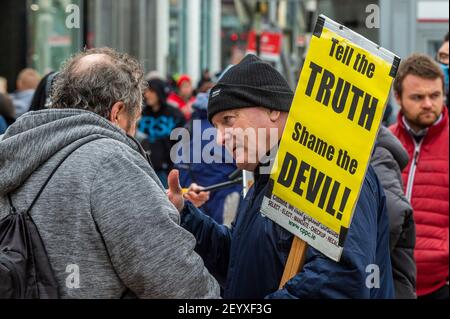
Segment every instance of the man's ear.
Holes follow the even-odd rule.
[[[275,110],[269,110],[268,114],[270,119],[272,122],[276,122],[280,117],[281,113],[281,111]]]
[[[114,124],[119,124],[120,119],[124,116],[126,109],[125,111],[125,106],[123,102],[116,102],[112,107],[109,120]]]

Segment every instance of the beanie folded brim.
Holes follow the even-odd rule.
[[[271,90],[271,88],[264,88],[242,85],[223,84],[219,83],[211,90],[210,94],[208,110],[208,119],[211,123],[213,116],[223,111],[251,107],[263,107],[274,110],[289,112],[294,95],[291,91],[283,92]]]
[[[263,61],[255,55],[249,54],[238,64],[227,69],[215,87],[211,90],[208,105],[208,119],[211,123],[213,118],[217,113],[229,110],[252,107],[263,107],[268,109],[289,112],[294,95],[286,80],[278,71],[269,64]]]

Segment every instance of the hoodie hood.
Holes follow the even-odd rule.
[[[163,80],[157,79],[153,79],[148,81],[148,88],[153,90],[157,94],[159,101],[160,105],[165,105],[168,95],[168,89],[167,85]]]
[[[398,163],[401,170],[402,170],[407,166],[409,159],[408,153],[401,143],[391,132],[387,127],[381,126],[378,135],[377,142],[377,146],[383,147],[390,151],[394,158]]]
[[[92,140],[100,138],[110,138],[122,142],[138,152],[138,146],[119,128],[93,112],[75,109],[50,109],[36,112],[30,112],[19,118],[7,131],[0,143],[0,197],[20,187],[33,172],[57,153],[67,154],[74,149]],[[55,166],[59,163],[55,162]]]

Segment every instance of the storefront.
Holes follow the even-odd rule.
[[[28,57],[30,66],[35,69],[42,75],[46,74],[50,71],[59,69],[61,63],[74,53],[79,51],[83,46],[83,0],[28,0],[28,14],[29,34]]]

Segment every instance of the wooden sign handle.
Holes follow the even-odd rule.
[[[306,255],[306,251],[308,246],[307,243],[296,236],[294,237],[289,255],[280,284],[280,289],[282,289],[286,283],[288,281],[301,271],[302,267],[303,267]]]

